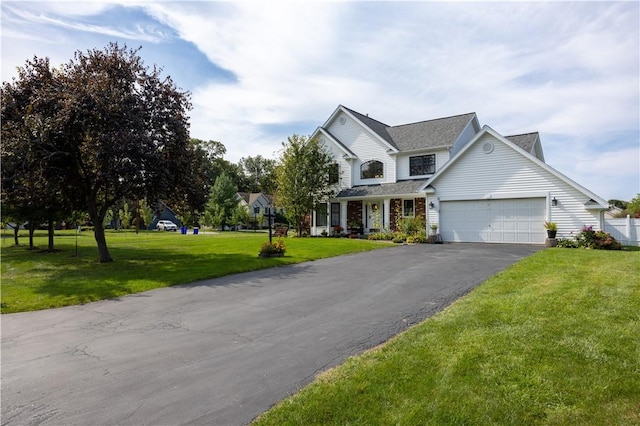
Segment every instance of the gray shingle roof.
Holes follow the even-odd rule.
[[[428,179],[417,179],[415,180],[409,180],[392,183],[373,185],[366,185],[356,186],[342,190],[338,193],[337,198],[359,197],[376,196],[398,195],[419,193],[418,191]]]
[[[505,138],[526,151],[526,152],[531,153],[532,150],[535,143],[538,138],[539,134],[538,132],[533,132],[525,134],[518,135],[506,136]]]
[[[343,107],[355,116],[364,124],[391,145],[401,151],[409,151],[426,148],[443,147],[447,147],[452,146],[469,122],[475,115],[475,113],[469,113],[450,117],[442,118],[395,126],[390,126],[348,108]]]

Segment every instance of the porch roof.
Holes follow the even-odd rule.
[[[368,198],[386,196],[393,196],[414,195],[419,193],[419,189],[423,186],[428,179],[417,179],[415,180],[411,180],[399,181],[395,183],[391,183],[372,185],[366,185],[356,186],[342,190],[337,194],[336,198]]]

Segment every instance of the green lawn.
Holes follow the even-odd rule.
[[[320,375],[315,382],[263,415],[255,425],[640,425],[640,252],[616,252],[575,249],[547,249],[525,259],[492,278],[439,314],[393,339],[387,344],[349,360],[342,365]]]
[[[76,256],[76,235],[74,231],[58,231],[55,238],[55,247],[60,252],[48,253],[38,250],[29,251],[27,236],[21,238],[19,247],[13,246],[12,233],[4,232],[2,240],[1,265],[1,312],[6,313],[37,310],[85,303],[163,287],[231,274],[385,247],[390,244],[361,240],[326,238],[286,238],[287,255],[281,258],[258,258],[257,254],[263,242],[268,241],[267,233],[240,232],[206,233],[182,235],[178,232],[145,232],[119,231],[107,232],[107,242],[114,262],[103,264],[99,263],[93,232],[82,232],[78,238],[78,256]],[[47,247],[46,232],[37,232],[34,246],[41,249]]]

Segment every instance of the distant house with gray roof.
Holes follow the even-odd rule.
[[[400,217],[423,217],[427,225],[437,224],[444,241],[502,242],[507,243],[543,243],[545,238],[544,221],[557,221],[559,237],[578,232],[584,225],[602,229],[607,202],[546,164],[539,135],[535,132],[504,137],[487,126],[481,127],[476,114],[470,113],[392,126],[340,105],[313,134],[332,154],[339,171],[337,196],[323,204],[311,215],[311,235],[318,235],[338,226],[346,229],[358,222],[364,234],[393,228]]]

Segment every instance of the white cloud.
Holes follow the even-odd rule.
[[[214,125],[202,127],[194,122],[193,131],[211,131],[252,150],[241,149],[242,155],[270,154],[286,136],[260,132],[260,124],[313,121],[320,125],[340,102],[391,125],[472,111],[478,112],[480,120],[506,134],[534,131],[563,135],[576,145],[585,144],[586,135],[633,129],[638,127],[639,103],[637,5],[558,3],[451,3],[353,4],[329,3],[265,5],[257,7],[253,2],[220,6],[203,15],[160,12],[163,5],[154,5],[159,16],[204,51],[211,60],[236,74],[237,84],[213,85],[195,90],[194,103]],[[613,189],[616,176],[606,172],[615,169],[630,182],[638,175],[637,158],[624,151],[605,153],[601,165],[619,161],[623,167],[597,169],[603,179],[592,179],[593,172],[575,152],[562,151],[570,173],[578,182],[594,182],[604,196]],[[242,117],[242,134],[220,124]],[[633,189],[627,184],[627,198]],[[607,188],[596,182],[606,182]]]
[[[224,142],[231,162],[248,155],[271,156],[291,132],[302,123],[312,123],[305,133],[311,133],[340,103],[392,125],[474,111],[482,121],[505,135],[540,130],[548,162],[602,196],[617,190],[628,199],[637,192],[638,171],[637,140],[627,138],[608,150],[595,142],[613,133],[637,135],[640,103],[638,3],[550,2],[521,3],[459,2],[178,2],[122,1],[120,5],[141,8],[162,26],[172,28],[180,38],[194,44],[211,62],[233,74],[235,81],[212,78],[206,85],[190,86],[189,82],[176,82],[193,91],[192,136]],[[51,28],[108,34],[143,39],[156,33],[133,25],[113,26],[74,18],[106,12],[112,3],[87,3],[73,11],[73,3],[59,2],[41,11],[51,22],[44,26],[43,37],[60,42],[62,37]],[[601,191],[588,185],[594,175],[580,155],[599,156],[605,166],[597,172],[609,186]],[[5,28],[6,13],[3,18],[3,76],[5,72],[6,36],[18,41],[16,27]],[[572,151],[553,145],[560,141],[571,141]],[[618,178],[606,171],[618,161]],[[52,52],[60,47],[50,45]]]
[[[629,200],[640,192],[640,146],[631,147],[623,149],[600,152],[584,147],[577,147],[572,145],[563,149],[555,149],[550,153],[552,158],[546,162],[561,171],[570,178],[606,199],[616,199]]]

